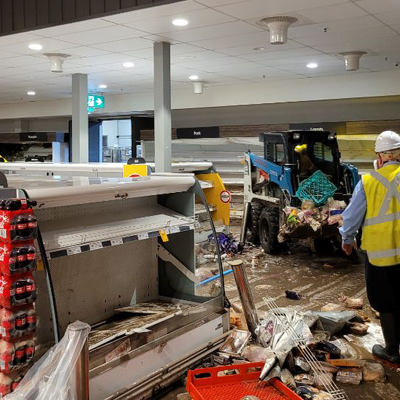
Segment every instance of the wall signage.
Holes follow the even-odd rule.
[[[178,139],[186,139],[207,138],[218,138],[219,136],[219,127],[202,127],[200,128],[179,128],[176,130]]]

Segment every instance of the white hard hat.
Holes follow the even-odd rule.
[[[383,131],[378,137],[375,144],[375,151],[376,153],[383,152],[400,149],[400,137],[396,132],[392,131]]]

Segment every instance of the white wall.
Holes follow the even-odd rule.
[[[400,95],[400,70],[368,73],[350,72],[340,76],[297,79],[276,81],[268,81],[264,83],[255,83],[224,86],[205,87],[203,95],[194,95],[192,87],[188,86],[188,90],[177,90],[172,93],[172,109],[185,109],[242,105],[296,102],[320,100],[343,99]],[[44,116],[71,116],[71,99],[54,101],[5,104],[0,105],[0,119],[19,118],[23,117],[28,118]],[[108,114],[121,112],[146,111],[153,109],[153,92],[129,94],[107,95],[105,101],[106,107],[103,112]]]

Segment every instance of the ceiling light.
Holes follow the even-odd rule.
[[[43,46],[41,44],[37,44],[33,43],[34,44],[30,44],[29,47],[28,45],[29,49],[38,51],[43,49]]]
[[[134,63],[132,62],[124,62],[123,65],[123,67],[127,68],[131,68],[134,67]]]
[[[107,85],[106,84],[102,84],[97,87],[101,89],[106,89],[107,87]]]
[[[189,22],[187,21],[189,20],[183,19],[174,19],[172,22],[173,25],[176,26],[180,27],[187,26]]]
[[[192,75],[188,77],[190,78],[189,79],[193,81],[197,80],[200,78],[196,75]]]
[[[267,49],[264,47],[256,47],[252,50],[257,51],[263,51]]]
[[[27,95],[31,96],[35,96],[36,95],[35,91],[29,91],[28,90]]]
[[[318,67],[318,64],[316,63],[308,63],[307,66],[307,68],[313,69]]]
[[[340,53],[340,55],[344,57],[345,61],[345,66],[347,71],[355,71],[359,69],[360,63],[360,58],[367,53],[363,51],[351,51],[353,52],[348,52]]]
[[[276,16],[272,17],[263,18],[259,23],[257,23],[268,27],[270,32],[270,44],[277,45],[281,45],[287,43],[288,36],[287,38],[289,26],[298,21],[298,19],[294,17],[288,16]]]
[[[194,56],[180,56],[182,57],[178,57],[183,60],[195,59],[198,57]]]

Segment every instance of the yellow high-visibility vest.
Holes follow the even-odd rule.
[[[371,264],[377,266],[389,266],[400,264],[400,192],[399,188],[400,182],[400,165],[392,164],[383,167],[378,170],[363,176],[363,187],[366,195],[367,205],[367,209],[363,227],[362,242],[363,249],[367,252],[368,258]]]

